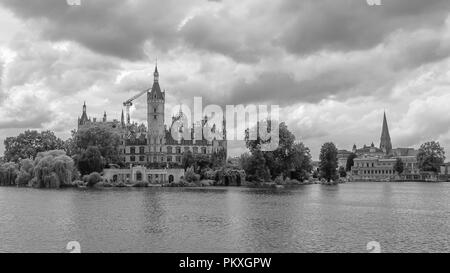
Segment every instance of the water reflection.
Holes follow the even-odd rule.
[[[353,183],[339,186],[328,186],[314,185],[288,189],[204,188],[180,189],[166,188],[85,190],[44,191],[12,188],[0,188],[0,252],[64,252],[68,241],[79,241],[84,252],[364,252],[369,241],[380,241],[384,252],[448,252],[450,248],[448,230],[450,215],[450,184],[398,183]]]

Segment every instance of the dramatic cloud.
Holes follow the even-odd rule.
[[[449,102],[450,4],[449,0],[383,0],[383,6],[369,6],[365,0],[311,0],[241,1],[171,0],[165,1],[111,0],[81,1],[81,6],[68,6],[65,0],[0,0],[0,116],[0,140],[29,128],[54,130],[62,137],[67,137],[75,127],[83,102],[88,102],[88,115],[100,118],[105,110],[109,119],[118,119],[122,110],[122,102],[150,86],[156,56],[159,64],[162,88],[167,91],[167,107],[170,111],[179,103],[192,104],[193,96],[201,96],[205,104],[277,104],[282,106],[282,116],[298,139],[310,146],[316,159],[321,143],[333,140],[341,148],[350,148],[354,143],[361,145],[379,142],[383,110],[387,110],[394,146],[416,146],[431,139],[440,140],[450,153],[449,115],[446,106]],[[136,99],[132,112],[133,121],[142,122],[146,119],[145,98]],[[232,155],[240,153],[242,144],[230,144]]]

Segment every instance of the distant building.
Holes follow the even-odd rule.
[[[191,128],[191,140],[181,139],[179,140],[172,137],[171,130],[175,123],[184,117],[181,110],[177,116],[172,117],[172,124],[168,126],[164,124],[165,116],[165,92],[162,93],[159,82],[159,75],[158,68],[155,66],[153,87],[147,93],[147,125],[134,123],[125,120],[123,110],[120,122],[118,120],[108,121],[106,111],[101,121],[88,117],[86,107],[86,103],[84,103],[81,117],[78,118],[78,129],[101,124],[109,126],[118,132],[121,137],[121,145],[120,150],[123,161],[128,165],[147,165],[150,163],[170,164],[181,165],[183,153],[189,151],[196,155],[202,155],[211,156],[212,154],[221,150],[225,152],[225,159],[227,150],[226,131],[225,118],[221,126],[223,131],[219,131],[214,125],[211,131],[222,137],[219,139],[215,138],[211,140],[206,139],[202,133],[200,139],[194,139],[194,123]],[[204,129],[207,125],[208,117],[204,117],[200,125]]]
[[[356,154],[359,157],[369,156],[371,157],[382,158],[386,156],[386,154],[382,149],[375,147],[374,143],[373,143],[369,146],[365,145],[361,148],[357,149],[355,144],[353,147],[352,152]]]
[[[360,158],[354,158],[354,165],[351,171],[352,179],[358,181],[390,181],[395,179],[396,174],[394,170],[394,166],[396,162],[396,159],[381,159],[377,157],[364,157]]]
[[[348,158],[352,153],[352,152],[345,150],[339,150],[337,156],[338,164],[338,168],[342,167],[346,168]]]
[[[440,173],[441,175],[445,175],[450,176],[450,163],[444,163],[446,164],[442,164],[440,168]]]
[[[105,169],[103,172],[103,177],[108,181],[114,183],[119,183],[142,182],[146,182],[152,184],[179,183],[181,179],[184,175],[184,169],[149,169],[142,166],[134,166],[127,169]]]
[[[358,156],[354,161],[355,163],[351,171],[352,180],[371,181],[388,181],[396,179],[405,180],[418,180],[422,179],[419,168],[417,158],[418,151],[413,148],[401,148],[393,149],[391,139],[387,122],[386,113],[384,113],[383,118],[382,131],[380,141],[380,146],[376,147],[373,142],[370,146],[366,145],[358,149],[356,145],[353,146],[352,152]],[[404,170],[402,174],[398,174],[394,170],[395,163],[399,157],[404,165]]]

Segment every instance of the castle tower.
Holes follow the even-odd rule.
[[[382,131],[380,143],[380,149],[387,155],[389,155],[390,154],[392,150],[392,145],[389,130],[387,122],[386,113],[384,113],[384,117],[383,122]]]
[[[149,162],[164,162],[163,153],[163,147],[165,143],[165,130],[164,121],[165,99],[165,93],[161,91],[159,83],[159,74],[157,66],[155,66],[154,77],[154,82],[151,91],[147,93],[147,110],[148,132],[148,140],[150,155]]]
[[[78,128],[83,125],[84,125],[89,122],[89,120],[87,114],[87,110],[86,103],[85,101],[82,109],[82,115],[78,120]]]

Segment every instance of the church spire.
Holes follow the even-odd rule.
[[[391,153],[392,149],[392,145],[386,116],[386,112],[384,112],[384,116],[383,121],[382,131],[380,143],[380,149],[382,149],[387,155]]]
[[[122,108],[121,119],[121,125],[124,126],[125,126],[124,111]]]
[[[159,82],[159,74],[157,64],[157,62],[155,66],[154,77],[154,82]]]

